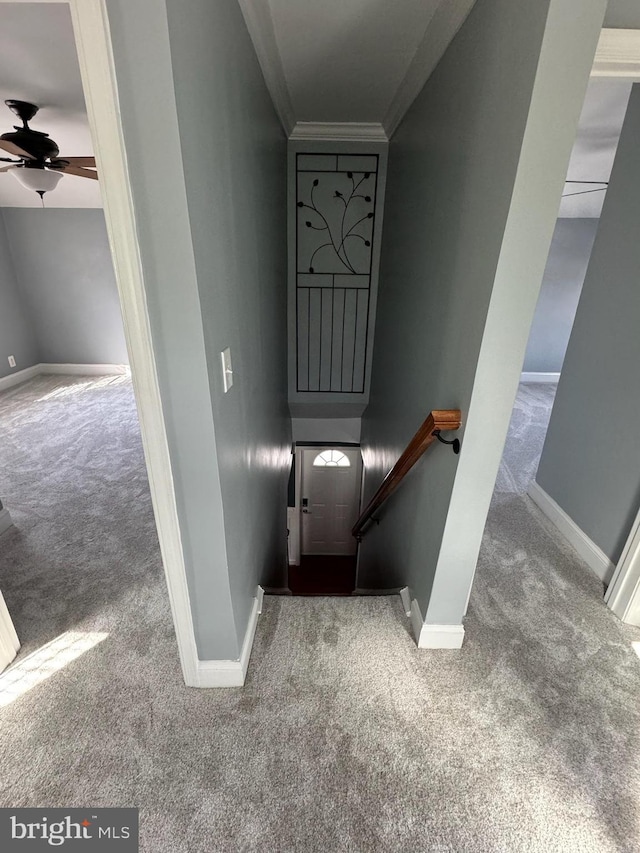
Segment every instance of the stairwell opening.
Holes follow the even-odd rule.
[[[359,444],[311,443],[302,442],[294,445],[294,450],[289,492],[288,523],[288,589],[292,595],[352,595],[357,587],[357,542],[350,531],[360,512],[362,485],[362,458]]]

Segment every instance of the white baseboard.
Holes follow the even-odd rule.
[[[550,383],[557,384],[560,377],[560,372],[522,372],[520,380],[521,383]]]
[[[417,600],[413,599],[411,603],[411,622],[418,649],[459,649],[463,646],[464,634],[464,626],[460,624],[428,624],[424,623]]]
[[[199,660],[197,666],[196,683],[187,685],[192,687],[209,688],[242,687],[245,681],[259,615],[262,611],[264,592],[263,587],[258,587],[254,600],[239,660]]]
[[[6,390],[34,378],[39,375],[68,375],[91,376],[114,375],[130,375],[130,369],[129,365],[105,364],[64,364],[40,363],[0,378],[0,391]]]
[[[40,366],[39,364],[15,372],[0,379],[0,391],[6,390],[12,387],[28,381],[41,373]]]
[[[130,366],[121,364],[65,364],[43,363],[39,365],[41,374],[64,375],[94,376],[111,375],[130,375]]]
[[[401,598],[403,608],[407,616],[407,617],[411,617],[411,601],[409,589],[408,587],[405,587],[400,590],[399,594]]]
[[[463,644],[465,631],[463,624],[434,625],[436,624],[423,624],[422,630],[418,642],[418,648],[423,649],[460,649]]]
[[[589,567],[603,582],[608,583],[612,576],[616,566],[597,545],[589,538],[567,514],[534,480],[528,488],[528,495],[543,513],[552,523]]]
[[[0,512],[0,536],[13,525],[13,523],[8,509],[5,506]]]
[[[15,658],[20,648],[20,643],[4,599],[0,591],[0,672],[2,672]]]

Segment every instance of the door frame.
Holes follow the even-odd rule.
[[[187,685],[198,686],[198,658],[180,529],[166,426],[163,413],[146,295],[145,284],[122,125],[110,30],[105,0],[69,0],[88,116],[100,178],[104,209],[120,300],[151,492],[166,581],[184,679]]]
[[[640,510],[639,510],[611,580],[604,597],[605,603],[621,621],[640,626]]]
[[[183,552],[167,433],[161,400],[139,243],[137,237],[138,232],[119,105],[119,97],[107,9],[105,0],[0,0],[4,3],[66,2],[70,8],[89,125],[99,174],[103,206],[120,302],[152,501],[183,677],[187,686],[198,686],[198,656]]]

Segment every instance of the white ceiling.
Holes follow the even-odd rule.
[[[573,181],[608,181],[612,167],[632,85],[630,80],[595,78],[590,81],[581,115],[577,134],[566,178]],[[596,189],[591,184],[565,184],[564,194],[559,213],[559,217],[600,217],[605,192],[600,191],[567,197],[567,194]]]
[[[474,5],[475,0],[333,0],[239,0],[266,80],[287,134],[299,123],[362,124],[377,125],[390,135],[432,71]]]
[[[400,3],[378,0],[269,0],[277,45],[296,120],[308,122],[381,122],[404,77],[428,26],[441,0],[404,0]]]
[[[40,106],[40,111],[30,123],[33,129],[47,132],[58,145],[61,156],[91,156],[93,153],[68,3],[11,3],[1,2],[0,7],[0,133],[9,132],[19,120],[4,104],[4,99],[11,98],[29,101]],[[65,174],[55,190],[45,195],[45,207],[102,207],[98,181]],[[9,173],[0,173],[0,207],[41,207],[38,195],[26,189]]]

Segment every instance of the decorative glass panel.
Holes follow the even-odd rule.
[[[313,463],[314,467],[350,467],[350,462],[347,456],[340,451],[332,449],[323,451],[316,456]]]

